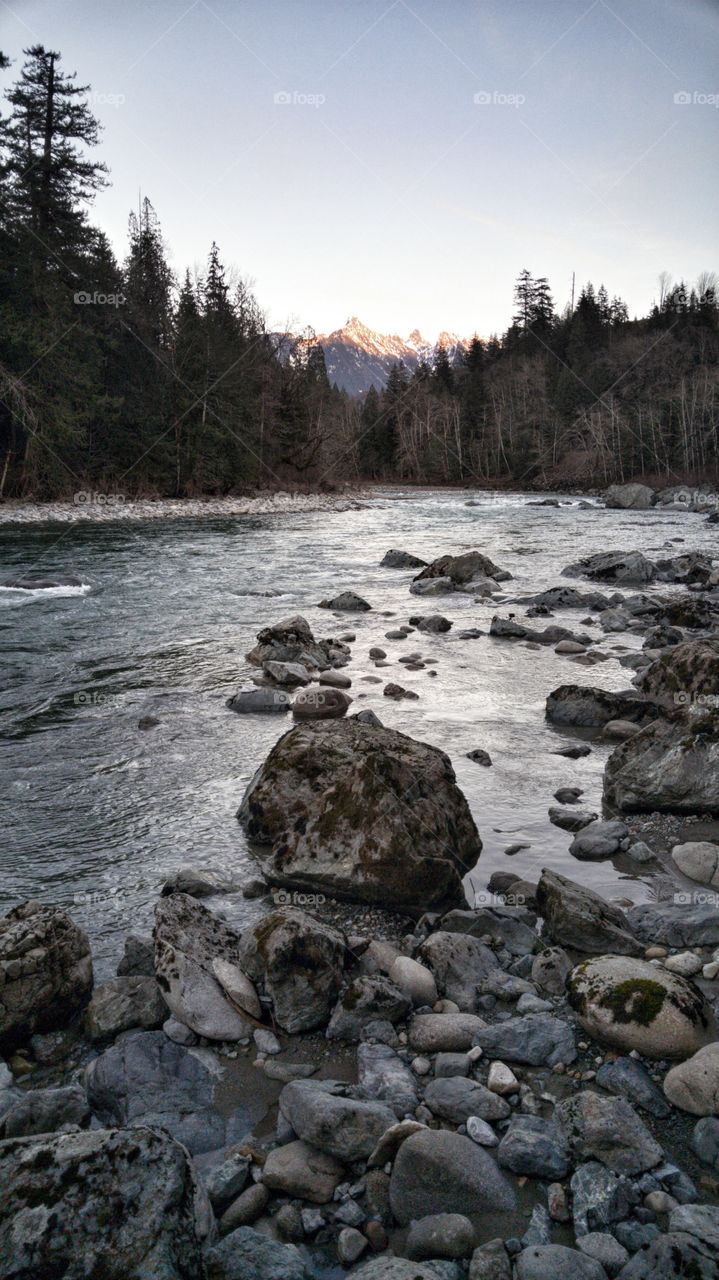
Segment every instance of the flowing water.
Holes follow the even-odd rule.
[[[577,863],[567,852],[572,837],[548,823],[547,810],[559,785],[583,787],[582,805],[600,811],[602,769],[610,747],[597,743],[588,757],[573,762],[553,754],[569,737],[544,721],[545,696],[563,682],[627,688],[631,674],[614,659],[591,667],[511,641],[457,638],[462,627],[487,627],[497,607],[460,594],[423,601],[408,594],[411,573],[378,567],[387,548],[400,547],[427,559],[476,547],[514,575],[507,598],[563,583],[561,568],[582,555],[606,549],[708,549],[715,542],[704,518],[681,511],[624,512],[582,508],[577,500],[560,508],[529,506],[527,495],[470,494],[452,491],[386,491],[351,510],[126,523],[2,527],[0,576],[76,574],[87,586],[34,592],[0,589],[0,648],[3,676],[0,697],[0,909],[28,897],[67,906],[90,934],[101,977],[112,972],[127,932],[149,930],[154,902],[166,875],[183,866],[220,866],[249,877],[255,867],[234,814],[250,777],[289,722],[285,717],[239,716],[228,711],[224,700],[257,673],[243,661],[260,627],[300,611],[318,636],[356,631],[350,666],[355,709],[374,708],[386,725],[443,748],[450,755],[484,842],[483,856],[467,884],[470,899],[498,868],[534,880],[543,865],[558,868],[609,895],[646,898],[649,887],[624,865]],[[443,612],[455,623],[447,636],[411,635],[403,642],[385,641],[385,632],[417,612]],[[353,588],[374,606],[371,613],[338,617],[315,607],[320,598]],[[578,626],[582,613],[561,610],[552,621],[595,635],[613,659],[642,640]],[[380,675],[418,691],[419,701],[394,703],[362,677]],[[435,678],[397,663],[400,654],[419,650],[438,659]],[[366,655],[379,643],[394,663],[379,673]],[[486,769],[465,758],[475,746],[489,750],[494,766]],[[239,921],[262,908],[237,897],[232,909]],[[159,727],[141,732],[138,720],[155,716]],[[517,842],[530,846],[510,858],[504,850]]]

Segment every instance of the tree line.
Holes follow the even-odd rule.
[[[719,320],[716,277],[707,272],[693,287],[661,276],[657,302],[646,317],[630,320],[625,302],[587,283],[574,304],[557,313],[548,281],[522,270],[515,287],[515,313],[507,332],[451,355],[442,349],[414,370],[393,366],[386,387],[355,400],[329,383],[322,349],[309,330],[290,339],[270,332],[250,285],[225,267],[216,243],[210,246],[205,271],[174,278],[156,211],[147,197],[130,217],[127,256],[118,263],[106,237],[88,218],[92,198],[108,181],[107,168],[93,157],[100,130],[88,103],[89,88],[62,70],[60,55],[39,45],[29,48],[0,120],[0,497],[53,498],[88,489],[163,496],[237,493],[261,487],[330,485],[361,480],[443,484],[594,485],[632,477],[714,478],[717,466],[717,367]]]

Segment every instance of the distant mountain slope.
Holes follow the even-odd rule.
[[[383,335],[362,324],[356,317],[352,317],[343,327],[327,335],[318,335],[317,341],[323,348],[329,381],[354,396],[365,394],[371,386],[381,389],[386,383],[390,368],[399,360],[412,372],[423,358],[431,363],[439,345],[445,346],[451,360],[457,352],[466,350],[468,342],[453,334],[441,333],[436,344],[426,342],[416,328],[406,341],[396,335]]]

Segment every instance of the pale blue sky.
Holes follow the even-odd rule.
[[[440,329],[487,334],[506,327],[511,313],[513,279],[523,266],[549,277],[558,305],[568,301],[572,271],[626,297],[632,314],[650,306],[661,269],[690,278],[716,265],[718,107],[702,99],[719,93],[719,6],[704,0],[199,0],[0,0],[0,45],[16,62],[2,79],[10,84],[24,45],[39,41],[62,52],[64,65],[95,90],[95,111],[104,126],[101,153],[111,170],[112,186],[98,198],[93,216],[124,255],[127,217],[141,187],[157,208],[177,273],[202,262],[214,237],[225,260],[255,280],[258,297],[277,327],[289,320],[328,332],[354,313],[372,327],[405,335],[416,325],[431,338]],[[294,100],[274,102],[282,91]]]

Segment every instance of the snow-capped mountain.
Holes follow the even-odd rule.
[[[440,345],[445,347],[451,361],[468,347],[468,341],[455,334],[442,332],[436,343],[427,342],[416,328],[406,340],[396,335],[383,335],[362,324],[357,317],[352,317],[342,328],[325,335],[318,335],[317,341],[323,348],[329,381],[352,395],[364,395],[372,385],[379,389],[385,386],[391,366],[401,360],[409,371],[413,371],[422,359],[431,363]]]

